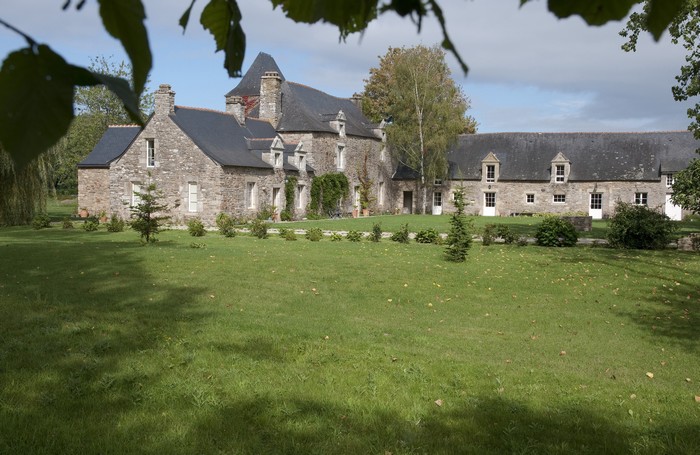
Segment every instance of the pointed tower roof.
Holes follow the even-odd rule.
[[[260,92],[260,85],[261,77],[267,72],[277,72],[283,82],[285,80],[284,76],[272,56],[266,53],[260,52],[255,59],[251,66],[244,75],[239,83],[236,87],[226,94],[226,96],[251,96],[249,95],[257,96]]]

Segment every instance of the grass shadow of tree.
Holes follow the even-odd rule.
[[[80,242],[81,233],[61,231],[21,235],[22,239],[32,238],[33,242],[13,241],[13,231],[3,230],[0,250],[3,258],[0,264],[0,385],[0,453],[72,453],[77,440],[94,438],[86,447],[92,447],[96,453],[114,452],[116,448],[103,446],[109,439],[100,437],[114,432],[122,418],[138,413],[149,384],[159,381],[163,373],[145,360],[144,353],[158,351],[165,337],[176,337],[180,322],[195,320],[202,315],[188,310],[189,304],[204,291],[196,286],[184,286],[174,283],[154,282],[144,261],[143,248],[138,242],[116,242],[106,237]]]

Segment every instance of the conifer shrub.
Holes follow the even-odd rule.
[[[121,232],[125,230],[126,223],[123,219],[116,214],[112,214],[109,221],[105,224],[108,232]]]
[[[394,232],[391,236],[391,240],[396,242],[405,244],[409,243],[410,239],[409,235],[408,224],[404,224],[398,231]]]
[[[374,242],[378,242],[381,240],[382,234],[381,223],[374,223],[372,230],[368,236],[369,240],[373,241]]]
[[[447,246],[445,250],[445,259],[452,262],[464,262],[471,244],[471,226],[464,213],[465,204],[464,199],[464,194],[462,190],[457,190],[454,195],[454,204],[456,208],[455,212],[450,216],[450,230],[447,239]]]

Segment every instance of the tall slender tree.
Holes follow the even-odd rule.
[[[390,48],[386,55],[380,59],[379,68],[371,70],[365,88],[364,99],[368,100],[363,107],[371,117],[386,116],[392,119],[387,128],[387,138],[392,155],[402,164],[415,171],[422,191],[422,214],[427,212],[427,186],[436,179],[446,178],[448,169],[447,152],[459,134],[469,129],[467,125],[472,125],[472,132],[477,128],[473,119],[464,115],[470,103],[459,86],[455,84],[445,60],[445,52],[438,47],[417,46],[410,48]]]

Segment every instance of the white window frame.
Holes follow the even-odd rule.
[[[353,193],[353,204],[356,208],[360,206],[360,186],[354,186]]]
[[[297,207],[298,209],[302,209],[305,207],[304,194],[305,189],[305,185],[301,184],[297,186]]]
[[[245,193],[245,204],[247,209],[257,209],[257,183],[249,181],[250,182],[246,182]]]
[[[648,193],[646,192],[635,192],[634,199],[634,204],[640,206],[648,206]]]
[[[484,206],[489,208],[497,206],[496,205],[496,193],[494,192],[484,192]]]
[[[345,169],[345,145],[343,144],[337,144],[336,151],[336,160],[337,168],[340,172],[341,171]]]
[[[666,174],[666,186],[667,188],[671,188],[675,180],[674,175],[672,174]]]
[[[146,167],[151,168],[155,167],[156,160],[155,157],[155,139],[146,139]]]
[[[535,194],[533,193],[526,193],[526,204],[534,204],[535,202]]]
[[[486,182],[489,183],[494,183],[496,180],[496,165],[494,164],[486,164]]]
[[[281,168],[283,164],[283,156],[282,152],[275,151],[274,153],[273,151],[273,167],[276,168]]]
[[[198,187],[197,183],[193,182],[188,182],[188,212],[198,212]]]
[[[384,186],[384,182],[379,182],[378,195],[378,205],[383,206],[384,204],[384,197],[385,199],[384,193],[385,189]]]
[[[564,183],[566,178],[566,166],[563,164],[555,164],[555,183]]]
[[[602,193],[590,193],[589,200],[589,208],[592,210],[602,210]]]
[[[553,197],[552,202],[555,204],[565,204],[566,202],[566,194],[553,194]],[[561,199],[559,200],[556,199]]]
[[[306,156],[304,155],[299,155],[298,158],[298,167],[300,171],[305,172],[306,170]]]
[[[433,206],[436,207],[442,207],[443,198],[442,197],[442,192],[438,191],[433,193]]]

